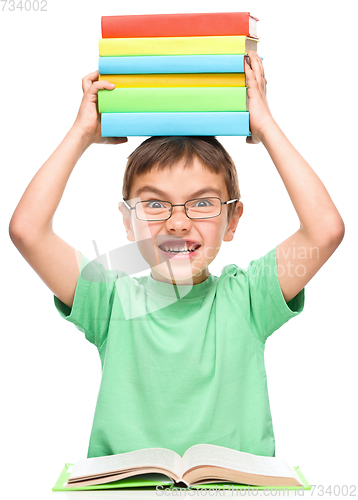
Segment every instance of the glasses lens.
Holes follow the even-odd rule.
[[[139,220],[164,220],[169,218],[170,212],[170,207],[171,207],[170,203],[156,200],[149,200],[145,201],[136,203],[136,214]]]
[[[187,215],[191,218],[207,218],[216,216],[220,214],[221,204],[220,199],[213,197],[206,198],[200,198],[191,200],[186,202]]]

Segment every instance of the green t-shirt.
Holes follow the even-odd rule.
[[[287,305],[282,294],[277,275],[276,252],[276,247],[261,258],[250,262],[246,270],[232,264],[223,267],[220,278],[211,274],[204,282],[193,286],[182,285],[176,286],[155,280],[150,275],[133,278],[121,271],[106,270],[100,263],[91,261],[82,254],[81,269],[71,310],[54,295],[55,306],[63,318],[73,323],[98,350],[102,365],[102,377],[95,410],[87,457],[111,455],[144,448],[161,447],[173,450],[182,456],[190,446],[201,443],[218,445],[259,455],[275,456],[275,444],[264,363],[264,348],[267,337],[287,321],[301,312],[304,305],[304,288]]]

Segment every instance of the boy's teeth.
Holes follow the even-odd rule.
[[[191,243],[189,244],[185,243],[184,247],[181,245],[177,245],[174,243],[170,243],[172,244],[163,244],[162,247],[163,250],[168,252],[175,253],[187,253],[192,252],[196,249],[197,245],[196,243]]]
[[[174,246],[175,245],[165,246],[163,245],[164,250],[167,251],[178,253],[186,253],[194,251],[195,244],[191,244],[189,247],[186,245],[182,248],[180,248],[180,249]]]

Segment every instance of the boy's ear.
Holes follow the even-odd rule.
[[[239,222],[239,220],[243,213],[243,203],[239,201],[237,202],[236,203],[235,210],[233,214],[229,223],[228,224],[226,232],[224,236],[223,241],[230,241],[234,238],[234,234],[237,228],[237,226]]]
[[[136,241],[131,221],[131,217],[130,210],[122,203],[124,202],[119,202],[118,207],[119,211],[121,212],[123,217],[123,221],[126,231],[128,240],[134,242]]]

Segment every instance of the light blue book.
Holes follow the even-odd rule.
[[[101,113],[101,129],[102,137],[153,136],[186,136],[190,135],[207,136],[249,136],[249,112],[181,112],[153,113],[149,112],[139,113]]]
[[[99,57],[99,74],[150,74],[173,73],[244,73],[244,55],[191,55],[183,56],[177,55],[175,56],[132,56],[110,57]]]

